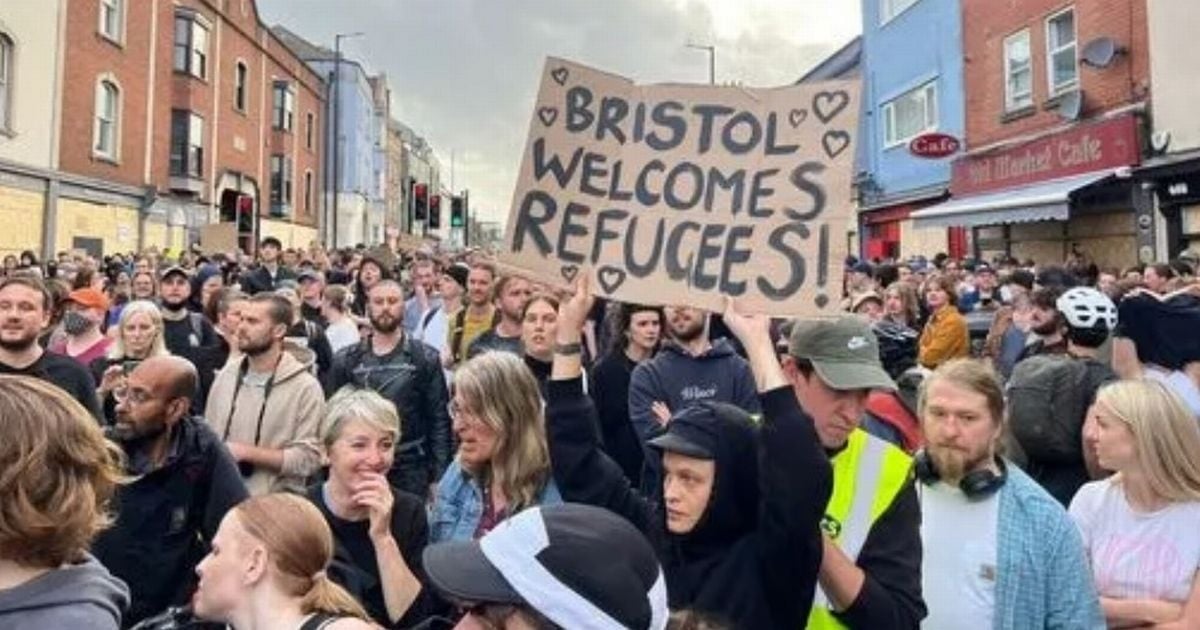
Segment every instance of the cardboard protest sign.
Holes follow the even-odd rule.
[[[852,214],[849,197],[859,105],[857,82],[832,82],[767,89],[689,85],[636,85],[629,80],[559,59],[547,58],[506,231],[507,247],[500,260],[548,283],[571,282],[585,267],[592,271],[597,294],[621,301],[661,305],[686,304],[721,311],[725,294],[741,298],[755,311],[782,316],[836,314],[841,293],[842,262],[846,253],[846,225]]]

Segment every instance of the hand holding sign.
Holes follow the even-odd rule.
[[[741,297],[749,310],[780,315],[832,315],[836,302],[826,294],[840,288],[840,259],[844,256],[857,108],[857,84],[842,82],[761,90],[699,86],[643,86],[563,60],[549,59],[544,72],[508,225],[509,247],[501,260],[547,282],[573,281],[582,267],[589,267],[599,290],[615,299],[653,304],[689,304],[721,311],[724,295]]]

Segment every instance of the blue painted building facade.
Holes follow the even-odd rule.
[[[937,131],[962,139],[965,132],[963,56],[960,0],[862,0],[862,110],[854,191],[859,205],[859,238],[862,255],[871,258],[905,258],[916,255],[932,256],[940,251],[962,254],[966,249],[965,235],[959,230],[914,228],[910,213],[947,197],[953,156],[936,159],[918,157],[909,151],[909,141],[922,133]]]

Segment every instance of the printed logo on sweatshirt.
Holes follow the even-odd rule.
[[[681,392],[681,398],[686,401],[692,402],[710,399],[716,396],[718,389],[716,385],[709,387],[704,387],[692,385],[684,388]]]

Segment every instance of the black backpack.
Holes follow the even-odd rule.
[[[1016,364],[1008,384],[1007,393],[1011,434],[1030,462],[1068,464],[1082,461],[1081,435],[1090,393],[1087,359],[1074,358],[1066,355],[1041,354],[1027,358]]]

